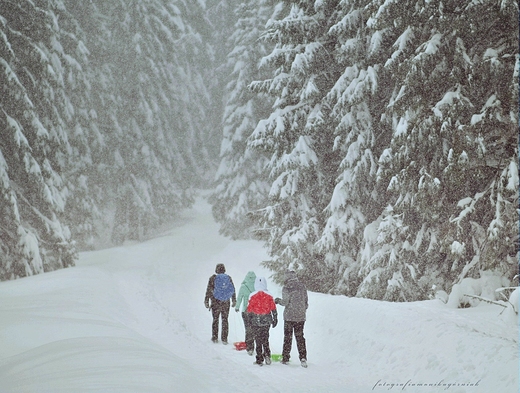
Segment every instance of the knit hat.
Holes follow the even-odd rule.
[[[225,273],[226,269],[225,270],[225,265],[221,263],[217,264],[216,267],[215,271],[217,274],[221,274]]]
[[[296,271],[288,270],[284,273],[284,282],[286,282],[292,280],[296,280],[297,278],[297,276],[295,272]]]

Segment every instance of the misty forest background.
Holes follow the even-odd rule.
[[[278,281],[286,267],[297,269],[310,290],[396,301],[427,299],[434,287],[448,291],[456,282],[491,271],[515,282],[518,264],[518,2],[511,0],[323,0],[303,1],[241,0],[0,0],[0,279],[8,280],[74,265],[78,251],[93,249],[101,241],[114,245],[145,238],[154,227],[174,220],[193,203],[196,189],[213,189],[209,199],[222,233],[235,239],[251,237],[264,241],[271,259],[264,262]]]

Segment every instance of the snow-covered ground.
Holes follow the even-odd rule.
[[[309,293],[308,319],[305,330],[308,349],[308,369],[300,368],[295,343],[290,365],[253,366],[253,359],[244,351],[235,351],[233,346],[211,343],[211,315],[203,306],[206,284],[217,263],[222,262],[238,287],[248,270],[267,276],[269,291],[278,297],[282,290],[269,280],[269,273],[258,266],[267,257],[261,243],[254,241],[231,241],[219,235],[208,204],[201,198],[181,223],[147,242],[80,254],[77,267],[15,281],[0,283],[0,393],[119,392],[129,393],[178,392],[347,392],[351,393],[396,391],[415,392],[519,392],[518,321],[495,305],[485,304],[469,309],[451,309],[438,300],[412,303],[389,303],[356,298]],[[240,315],[232,311],[230,315],[230,341],[243,341],[243,327]],[[281,353],[283,329],[282,321],[271,333],[272,353]]]

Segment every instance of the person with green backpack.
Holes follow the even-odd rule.
[[[212,311],[213,322],[212,323],[212,336],[211,340],[215,343],[218,343],[219,319],[221,319],[221,339],[223,344],[228,344],[228,332],[229,330],[228,319],[230,307],[235,307],[236,303],[236,297],[234,284],[230,276],[225,273],[226,271],[224,264],[220,263],[216,265],[215,273],[209,278],[204,303],[206,308]]]
[[[245,340],[247,353],[251,356],[254,350],[254,339],[251,322],[251,314],[247,312],[247,308],[249,300],[249,297],[255,289],[255,283],[256,275],[253,271],[249,271],[242,282],[240,288],[238,292],[237,302],[235,307],[235,311],[237,312],[241,311],[242,316],[244,324],[245,332]]]

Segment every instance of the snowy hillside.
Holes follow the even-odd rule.
[[[294,344],[291,364],[287,366],[275,362],[270,366],[254,367],[252,357],[229,346],[211,343],[211,316],[203,304],[206,283],[217,262],[224,262],[237,287],[249,269],[267,276],[270,293],[280,295],[281,289],[272,283],[267,272],[258,266],[267,256],[260,243],[253,241],[231,241],[219,235],[208,204],[200,199],[182,222],[147,242],[81,254],[77,267],[0,284],[0,393],[121,392],[127,393],[180,392],[341,392],[358,393],[383,391],[480,393],[497,392],[513,393],[518,391],[518,322],[499,307],[487,304],[471,309],[452,309],[437,300],[413,303],[393,303],[310,293],[306,332],[309,366],[306,370],[299,366]],[[230,313],[230,342],[244,339],[240,314]],[[272,353],[281,353],[283,326],[281,322],[271,333]]]

